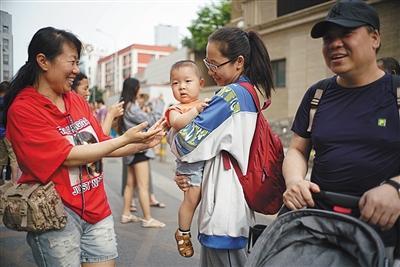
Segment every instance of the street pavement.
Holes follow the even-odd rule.
[[[118,248],[119,256],[117,260],[117,266],[154,267],[171,267],[198,266],[200,258],[200,246],[196,238],[197,228],[197,211],[194,218],[192,228],[192,237],[195,253],[193,257],[189,258],[181,257],[178,253],[174,236],[177,226],[177,212],[183,197],[183,193],[178,188],[173,180],[174,168],[173,156],[167,151],[167,158],[162,162],[157,159],[151,161],[151,170],[155,194],[158,200],[166,204],[167,208],[161,208],[151,207],[152,217],[166,223],[166,227],[159,229],[142,228],[140,223],[134,223],[122,224],[119,222],[122,209],[123,201],[121,194],[121,183],[122,163],[120,158],[108,158],[103,161],[105,169],[105,183],[108,197],[114,217],[116,234],[117,234]],[[13,231],[9,230],[0,224],[0,266],[9,267],[27,267],[36,266],[33,259],[30,248],[27,244],[25,240],[26,233]],[[256,218],[258,224],[267,224],[274,218],[270,216],[265,216],[257,214]],[[142,216],[140,209],[135,215]]]

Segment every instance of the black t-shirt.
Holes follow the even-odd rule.
[[[295,133],[304,138],[311,138],[312,143],[315,150],[315,158],[311,176],[311,180],[323,190],[359,196],[370,189],[379,185],[382,181],[400,174],[400,120],[393,88],[391,75],[386,75],[374,82],[365,86],[354,88],[344,88],[337,84],[336,76],[331,78],[322,96],[315,115],[311,135],[307,131],[309,119],[310,102],[314,95],[317,85],[312,86],[306,93],[298,109],[292,128]]]

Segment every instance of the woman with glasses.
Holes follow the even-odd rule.
[[[202,246],[201,255],[201,266],[244,266],[247,257],[245,249],[249,226],[254,224],[254,215],[247,205],[241,185],[233,168],[225,170],[221,152],[225,150],[231,154],[238,162],[245,173],[248,162],[250,147],[256,124],[257,112],[256,107],[251,95],[242,83],[252,84],[264,98],[270,98],[273,87],[270,59],[266,47],[255,31],[246,32],[238,28],[225,27],[219,29],[209,36],[204,62],[210,75],[220,88],[204,110],[189,124],[177,133],[172,150],[181,161],[190,162],[205,161],[203,178],[201,202],[199,210],[199,240]],[[176,182],[180,188],[185,191],[189,185],[185,176],[176,176]]]
[[[37,266],[115,266],[115,259],[118,255],[113,219],[104,186],[104,174],[98,165],[95,173],[86,168],[87,164],[100,161],[104,157],[122,157],[149,148],[160,142],[162,130],[160,123],[147,132],[142,132],[148,123],[129,129],[120,137],[113,139],[105,135],[85,100],[71,91],[72,84],[79,71],[78,65],[82,44],[74,34],[47,26],[36,32],[28,46],[28,59],[18,72],[11,82],[11,88],[5,100],[7,119],[6,136],[11,142],[22,171],[19,183],[37,183],[46,184],[52,181],[64,204],[67,217],[67,225],[62,229],[38,233],[28,232],[27,241],[31,248]]]
[[[149,159],[155,157],[153,150],[144,150],[124,158],[124,164],[127,168],[126,184],[124,190],[124,205],[120,222],[123,223],[137,222],[142,221],[142,226],[146,228],[163,228],[165,224],[151,217],[150,206],[149,183],[150,176]],[[124,82],[120,100],[124,102],[124,114],[119,121],[119,128],[123,132],[147,120],[150,125],[157,122],[162,116],[164,105],[163,101],[157,101],[153,103],[151,111],[147,112],[143,111],[140,104],[146,96],[141,90],[139,81],[134,78],[127,78]],[[144,219],[141,219],[130,213],[133,193],[135,184],[137,185],[139,194],[139,200],[142,210]]]

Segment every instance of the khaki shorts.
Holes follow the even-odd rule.
[[[10,165],[16,164],[16,157],[14,152],[9,141],[6,139],[4,138],[0,140],[0,166],[4,166],[8,165],[8,160],[10,161]]]

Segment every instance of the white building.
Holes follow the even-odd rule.
[[[97,74],[98,60],[106,54],[104,50],[94,46],[90,44],[84,44],[84,48],[82,51],[80,61],[80,71],[86,75],[88,77],[89,81],[89,88],[91,88],[96,85],[97,78]]]
[[[123,81],[127,78],[142,75],[150,61],[154,59],[155,60],[167,56],[172,52],[175,51],[175,47],[167,46],[148,45],[140,44],[133,44],[112,54],[99,59],[98,61],[97,78],[96,83],[100,89],[106,89],[108,96],[109,96],[121,93]]]
[[[12,23],[12,15],[4,11],[0,10],[0,68],[0,82],[6,80],[10,80],[13,76],[13,46]]]

